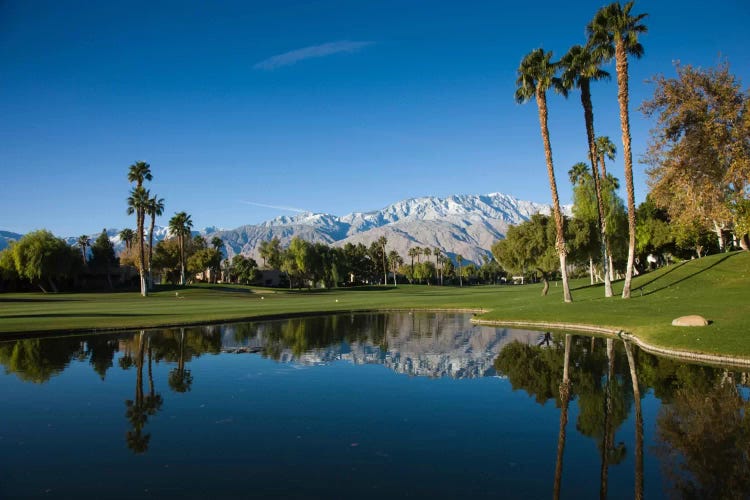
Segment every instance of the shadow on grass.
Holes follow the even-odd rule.
[[[52,302],[56,303],[63,302],[74,302],[81,301],[78,299],[66,299],[44,298],[0,298],[0,303],[41,303]]]
[[[48,313],[46,314],[32,314],[14,315],[0,316],[0,319],[19,319],[42,318],[88,318],[95,317],[99,318],[116,317],[133,317],[156,316],[162,316],[159,314],[149,314],[139,313],[135,314],[113,313]]]
[[[641,295],[650,295],[666,289],[672,286],[679,284],[695,277],[715,267],[736,254],[727,254],[716,260],[715,262],[708,266],[691,273],[679,279],[663,284],[659,283],[665,276],[678,269],[684,267],[687,263],[682,263],[657,277],[649,281],[634,288],[634,291],[640,291]],[[656,288],[645,291],[647,285],[651,285],[656,284],[660,285]]]

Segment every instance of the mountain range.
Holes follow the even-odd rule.
[[[246,225],[230,230],[224,230],[213,227],[193,232],[209,238],[216,236],[224,241],[228,258],[240,253],[259,260],[258,249],[260,242],[278,237],[284,247],[296,236],[311,242],[339,246],[361,243],[368,245],[382,236],[386,236],[388,250],[395,250],[405,259],[409,248],[416,246],[440,249],[444,254],[452,257],[461,254],[467,262],[481,263],[483,256],[489,256],[491,245],[496,241],[503,238],[509,226],[521,223],[536,213],[549,213],[551,206],[522,200],[500,192],[481,195],[454,195],[446,197],[425,197],[402,200],[375,211],[365,212],[354,212],[344,216],[306,212],[291,216],[282,216],[254,225]],[[23,235],[0,230],[0,250]],[[108,229],[107,233],[118,251],[124,247],[117,229]],[[169,235],[167,227],[156,226],[154,238],[157,242]],[[68,244],[75,244],[77,237],[66,237]],[[99,234],[91,233],[92,240]],[[565,206],[565,211],[569,213],[571,208]]]

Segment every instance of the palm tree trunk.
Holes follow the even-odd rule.
[[[631,139],[629,123],[628,101],[629,97],[628,80],[628,66],[627,55],[623,41],[618,39],[615,46],[615,54],[618,85],[618,96],[622,134],[624,165],[624,172],[627,196],[629,236],[628,249],[628,256],[624,286],[623,287],[622,298],[630,298],[634,263],[636,222],[635,215],[635,204],[632,165]]]
[[[591,256],[589,256],[589,266],[590,280],[590,284],[593,285],[595,284],[594,273],[593,260]]]
[[[612,297],[613,293],[610,279],[607,273],[606,230],[606,220],[604,212],[601,182],[597,166],[597,157],[595,139],[593,109],[590,90],[590,82],[586,79],[581,82],[581,99],[584,113],[589,151],[589,157],[592,167],[592,177],[595,189],[598,218],[598,227],[600,232],[602,260],[605,289],[605,297]]]
[[[638,500],[643,499],[643,420],[640,395],[635,362],[630,343],[626,341],[624,343],[628,361],[633,389],[635,412],[635,423],[636,427],[635,432],[635,485],[634,498]]]
[[[153,250],[153,235],[155,223],[155,214],[152,214],[151,219],[149,234],[149,244],[148,267],[148,286],[149,290],[153,290],[152,262]]]
[[[183,238],[184,238],[181,234],[178,238],[179,243],[180,259],[180,284],[184,286],[185,284],[185,278],[184,247],[184,243]]]
[[[564,302],[572,302],[572,298],[569,287],[566,265],[566,253],[563,226],[563,219],[560,207],[554,171],[547,121],[548,114],[545,93],[538,90],[536,94],[542,138],[544,145],[546,162],[552,198],[554,220],[556,225],[556,248],[560,258],[561,272],[563,283]]]
[[[566,437],[566,428],[568,420],[568,409],[570,397],[569,367],[570,345],[571,335],[565,335],[565,350],[563,379],[559,387],[561,403],[561,410],[555,473],[553,495],[553,499],[560,499],[560,494],[563,465],[564,451]]]

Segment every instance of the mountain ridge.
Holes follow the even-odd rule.
[[[389,250],[396,250],[405,259],[409,248],[416,246],[439,248],[444,254],[453,258],[460,253],[466,261],[478,263],[491,254],[490,249],[494,242],[504,237],[508,227],[528,220],[535,213],[551,213],[550,205],[521,200],[510,195],[495,192],[486,194],[462,194],[443,197],[430,196],[409,198],[392,203],[379,210],[357,211],[341,216],[323,213],[305,212],[290,216],[284,215],[256,224],[243,225],[233,229],[218,229],[213,226],[192,233],[211,238],[216,236],[224,240],[227,257],[241,254],[259,259],[258,249],[261,242],[277,237],[285,247],[296,236],[311,242],[339,246],[362,243],[368,245],[383,235],[387,238]],[[107,233],[118,252],[124,247],[117,229],[107,229]],[[6,247],[9,241],[22,236],[16,233],[0,231],[0,250]],[[169,236],[168,227],[155,226],[154,238],[157,242]],[[77,237],[66,237],[67,244],[75,244]],[[570,214],[570,207],[566,206],[563,211]],[[91,240],[95,239],[98,233],[91,233]]]

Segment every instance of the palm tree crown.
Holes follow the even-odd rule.
[[[592,20],[587,26],[586,30],[593,44],[605,59],[611,59],[615,54],[615,48],[620,42],[628,54],[640,59],[644,53],[644,48],[638,41],[638,35],[648,32],[648,27],[640,23],[648,14],[631,15],[631,11],[635,1],[631,1],[622,6],[619,2],[615,2],[600,9]]]
[[[128,175],[127,177],[129,182],[136,182],[137,187],[141,187],[144,180],[152,181],[152,175],[149,164],[145,162],[141,161],[137,161],[129,167]]]
[[[515,93],[515,100],[520,104],[524,103],[536,96],[537,92],[544,92],[550,88],[563,95],[567,96],[567,90],[562,83],[562,81],[556,74],[560,63],[551,63],[552,52],[544,52],[543,48],[539,48],[534,50],[525,56],[520,65],[517,72],[518,76],[516,83],[518,87]]]
[[[591,81],[595,81],[612,78],[610,74],[601,68],[604,58],[604,54],[600,51],[595,50],[591,43],[585,46],[575,45],[561,58],[560,64],[563,69],[561,76],[561,81],[566,88],[581,88],[586,85]]]

